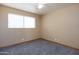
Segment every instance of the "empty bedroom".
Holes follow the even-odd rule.
[[[0,3],[0,55],[79,55],[79,4],[77,3]]]

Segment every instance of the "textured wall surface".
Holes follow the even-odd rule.
[[[42,18],[42,38],[52,41],[53,41],[66,45],[77,48],[79,49],[79,4],[77,5],[68,6],[68,7],[57,10],[54,12],[49,13],[48,15],[44,15]]]
[[[3,6],[0,6],[0,47],[11,45],[22,42],[31,40],[39,38],[40,36],[39,28],[40,24],[39,25],[40,20],[40,16],[35,14],[30,13],[19,10],[7,7]],[[28,29],[24,28],[26,29],[22,28],[12,28],[14,29],[8,28],[8,13],[12,13],[26,16],[32,16],[36,18],[36,28],[31,29],[33,28],[26,28]],[[25,40],[22,40],[23,39]]]

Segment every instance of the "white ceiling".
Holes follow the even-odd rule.
[[[2,3],[2,5],[3,5],[14,8],[26,11],[31,12],[36,14],[43,15],[51,12],[52,11],[58,10],[58,9],[66,7],[71,5],[75,5],[71,3],[46,3],[44,7],[45,8],[39,9],[37,9],[38,3]]]

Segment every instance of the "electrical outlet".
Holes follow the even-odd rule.
[[[55,37],[54,40],[57,40]]]
[[[23,37],[22,40],[25,40]]]

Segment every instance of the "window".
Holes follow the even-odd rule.
[[[8,28],[35,28],[35,18],[34,17],[24,16],[13,14],[9,13],[11,14],[8,14]]]
[[[24,28],[35,28],[35,18],[31,17],[24,17]]]
[[[23,26],[23,16],[13,14],[9,14],[8,17],[8,28],[22,28]]]

